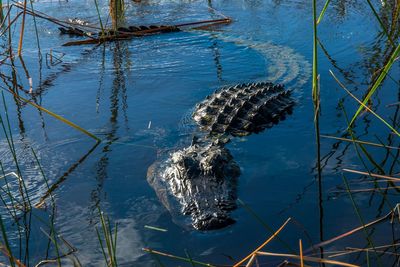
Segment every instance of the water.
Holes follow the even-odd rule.
[[[271,235],[265,224],[275,230],[290,216],[294,221],[281,232],[280,236],[284,243],[275,240],[265,249],[274,252],[298,251],[298,239],[302,239],[305,248],[360,226],[360,221],[344,188],[342,168],[365,170],[352,144],[322,138],[323,178],[321,192],[315,179],[316,150],[311,93],[312,31],[311,4],[307,1],[173,1],[149,0],[139,4],[127,3],[126,24],[169,24],[219,18],[218,11],[234,19],[232,24],[221,27],[216,31],[189,31],[153,36],[97,46],[62,47],[71,37],[59,35],[56,25],[37,19],[38,34],[43,61],[39,61],[33,20],[28,16],[23,58],[28,74],[24,70],[20,61],[16,59],[18,82],[29,92],[28,76],[33,80],[32,94],[20,93],[25,97],[81,126],[101,138],[102,143],[92,150],[95,143],[92,139],[27,104],[17,105],[11,94],[5,93],[17,155],[33,203],[38,202],[48,189],[30,149],[35,149],[50,185],[59,184],[54,193],[57,208],[55,224],[59,234],[77,249],[76,254],[83,266],[100,266],[103,260],[95,230],[98,222],[97,204],[119,226],[117,256],[121,266],[157,266],[155,258],[141,250],[146,247],[182,256],[187,252],[196,260],[218,264],[232,264],[245,256]],[[220,86],[256,80],[272,80],[294,90],[297,103],[293,115],[263,133],[233,140],[228,147],[242,170],[239,182],[239,198],[261,218],[264,225],[242,206],[232,213],[237,223],[225,229],[211,232],[200,232],[177,223],[160,201],[146,180],[147,168],[163,154],[186,146],[196,128],[191,125],[190,114],[195,105]],[[342,102],[349,117],[355,112],[357,105],[337,84],[327,71],[332,70],[359,98],[366,89],[373,73],[385,62],[385,43],[376,39],[380,34],[379,24],[363,1],[333,1],[319,27],[319,39],[328,53],[328,58],[320,48],[319,67],[321,90],[321,133],[338,136],[347,128],[346,119],[338,104]],[[59,19],[80,18],[97,25],[98,19],[93,1],[38,1],[34,8]],[[388,189],[382,194],[368,192],[353,194],[365,223],[385,215],[399,201],[397,191]],[[397,121],[398,106],[385,106],[398,101],[399,64],[396,62],[383,86],[374,98],[376,112],[389,121]],[[398,146],[398,139],[378,120],[371,115],[357,119],[356,138]],[[42,230],[48,228],[37,222],[32,225],[30,248],[31,265],[45,258],[47,239]],[[389,152],[381,148],[366,147],[375,161],[382,165],[387,174],[396,174],[398,170],[396,150]],[[371,236],[376,246],[394,244],[398,238],[397,224],[392,228],[387,221],[376,226]],[[326,246],[325,252],[340,250],[347,246],[364,247],[368,245],[363,231]],[[2,133],[0,147],[1,160],[6,173],[16,171],[6,140]],[[366,265],[365,254],[354,253],[332,259]],[[374,188],[370,183],[360,183],[357,175],[345,174],[352,189]],[[63,61],[56,65],[46,62],[46,54],[51,52]],[[11,231],[9,237],[18,256],[18,232]],[[46,218],[51,212],[35,209],[33,218]],[[393,255],[382,256],[382,262],[392,264],[397,261]],[[103,21],[107,20],[107,3],[100,2]],[[167,266],[176,266],[181,263],[158,257]],[[19,26],[12,31],[16,50]],[[3,65],[0,73],[10,75],[10,66]],[[148,229],[146,225],[168,229],[164,232]],[[277,265],[282,259],[269,258],[267,263]],[[14,179],[10,183],[12,192],[19,192]],[[6,225],[10,225],[10,218],[3,208]],[[2,89],[12,83],[6,79],[1,82]],[[372,163],[364,156],[367,166],[374,172]],[[65,264],[71,264],[70,258],[63,258]],[[378,11],[385,14],[376,1]],[[2,48],[7,43],[3,37]],[[384,188],[390,185],[379,183]]]

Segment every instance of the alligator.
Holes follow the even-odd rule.
[[[190,146],[172,153],[164,163],[155,163],[149,168],[147,176],[148,181],[166,207],[171,211],[176,206],[170,204],[170,195],[175,199],[184,215],[190,215],[193,227],[198,230],[213,230],[225,227],[236,222],[230,216],[230,212],[236,208],[237,192],[237,181],[240,174],[240,169],[230,152],[225,146],[229,142],[231,137],[242,136],[247,136],[253,133],[259,133],[285,119],[286,115],[291,114],[295,102],[291,96],[291,90],[285,90],[283,85],[277,85],[267,82],[256,82],[224,87],[216,91],[196,106],[192,115],[194,121],[200,126],[200,137],[195,136]]]

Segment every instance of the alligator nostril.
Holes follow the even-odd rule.
[[[231,218],[224,214],[217,214],[213,213],[215,214],[209,214],[200,216],[200,217],[193,221],[193,226],[198,230],[208,231],[209,230],[215,230],[223,228],[233,224],[237,221]]]

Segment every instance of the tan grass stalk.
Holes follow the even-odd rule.
[[[356,265],[338,261],[312,257],[307,256],[303,256],[304,260],[306,261],[320,263],[327,264],[331,264],[340,266],[353,267],[359,267],[359,265]],[[300,259],[300,257],[299,255],[289,254],[279,253],[275,253],[259,251],[258,250],[257,255],[279,257],[289,258],[296,259]]]
[[[300,259],[300,266],[303,267],[304,267],[304,259],[303,252],[302,241],[300,238],[299,243]]]
[[[280,228],[269,238],[262,244],[251,253],[240,261],[234,265],[233,266],[233,267],[237,267],[244,263],[244,262],[250,258],[256,253],[260,250],[272,240],[278,235],[289,222],[291,219],[292,218],[288,218]]]
[[[384,179],[392,181],[400,182],[400,178],[390,177],[392,176],[383,175],[372,173],[365,172],[356,170],[346,169],[346,168],[341,170],[352,173],[359,174],[367,176],[371,176],[372,177]]]
[[[366,105],[366,101],[362,102],[351,93],[338,79],[333,73],[331,70],[329,70],[331,74],[333,77],[342,88],[343,89],[355,100],[360,104],[360,111],[364,108],[371,113],[380,120],[390,129],[397,135],[400,136],[400,133],[395,129],[387,122],[381,117]],[[353,119],[350,123],[350,127],[357,116],[359,114],[358,110]]]
[[[400,147],[388,146],[377,143],[370,142],[366,141],[358,140],[354,140],[346,138],[333,136],[329,135],[319,135],[322,137],[332,139],[349,142],[353,142],[361,144],[369,145],[371,146],[380,147],[388,149],[400,150]]]
[[[25,25],[26,12],[27,0],[24,0],[23,10],[23,14],[22,18],[21,27],[20,35],[18,49],[18,56],[21,56],[22,50],[23,41]]]
[[[248,267],[252,266],[253,263],[256,258],[256,256],[257,255],[253,254],[250,259],[246,265],[246,267]]]

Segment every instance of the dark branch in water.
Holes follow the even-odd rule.
[[[96,144],[83,156],[74,164],[57,180],[48,190],[40,199],[40,201],[34,205],[37,208],[42,208],[45,203],[45,200],[58,188],[60,184],[66,180],[70,173],[72,173],[80,164],[84,162],[87,157],[95,150],[100,143],[101,142],[96,142]]]
[[[127,28],[121,28],[120,27],[118,31],[108,30],[109,35],[103,36],[98,37],[100,38],[95,38],[78,41],[68,42],[62,45],[64,46],[84,45],[89,44],[96,44],[105,42],[109,41],[126,40],[136,37],[142,37],[148,35],[180,31],[181,27],[185,27],[205,24],[201,27],[209,27],[215,25],[224,24],[228,24],[233,21],[229,18],[222,18],[224,19],[209,20],[180,24],[173,25],[167,26],[163,26],[145,27],[139,30],[133,31],[131,28],[129,32],[125,30]],[[71,33],[79,32],[79,34],[83,34],[84,32],[76,28],[70,28]],[[196,29],[195,27],[191,29]]]

